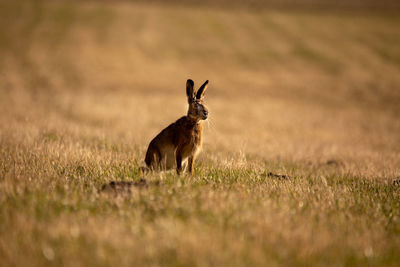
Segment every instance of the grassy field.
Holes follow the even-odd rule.
[[[186,6],[121,2],[115,3],[78,2],[0,1],[0,266],[141,266],[145,265],[182,266],[398,266],[400,256],[400,18],[394,10],[322,9],[224,8],[190,4]],[[196,163],[194,176],[177,176],[174,172],[146,175],[147,186],[120,193],[99,193],[100,188],[111,181],[138,181],[148,142],[163,128],[186,112],[185,81],[191,77],[198,86],[206,79],[211,80],[206,96],[211,118],[205,123],[204,148]],[[274,175],[285,175],[286,179]]]

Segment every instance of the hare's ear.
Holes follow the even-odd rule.
[[[191,103],[194,99],[194,82],[190,79],[188,79],[186,85],[186,94],[187,92],[188,102]]]
[[[209,81],[207,79],[204,84],[201,86],[197,92],[196,97],[198,99],[202,99],[207,88],[208,84]]]

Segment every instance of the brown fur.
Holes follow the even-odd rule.
[[[192,80],[188,79],[186,89],[189,107],[187,115],[182,117],[163,130],[150,142],[145,159],[145,163],[150,170],[167,170],[175,167],[179,175],[186,166],[186,161],[188,161],[188,172],[193,175],[193,167],[196,156],[201,149],[202,141],[202,135],[203,129],[201,124],[202,120],[207,119],[208,111],[203,102],[203,97],[208,84],[207,80],[196,93],[193,88],[194,84]]]

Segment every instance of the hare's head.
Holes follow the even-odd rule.
[[[194,86],[194,82],[190,79],[188,79],[187,82],[186,87],[186,91],[188,99],[189,107],[188,112],[188,116],[192,119],[199,121],[200,120],[206,120],[208,117],[208,110],[203,101],[204,94],[207,88],[208,83],[208,79],[195,93]]]

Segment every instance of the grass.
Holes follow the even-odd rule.
[[[111,266],[122,265],[211,266],[278,265],[301,266],[335,265],[342,266],[396,266],[400,260],[400,192],[399,107],[398,29],[400,21],[389,11],[363,11],[338,9],[330,12],[312,9],[218,8],[205,5],[169,6],[164,4],[24,1],[2,1],[0,6],[0,80],[0,266]],[[148,174],[146,187],[133,187],[130,192],[100,192],[102,186],[112,181],[139,181],[142,177],[139,171],[149,140],[165,126],[186,112],[185,82],[190,76],[197,84],[206,79],[211,80],[206,99],[211,115],[205,126],[204,148],[196,163],[194,176],[177,176],[174,172]]]

